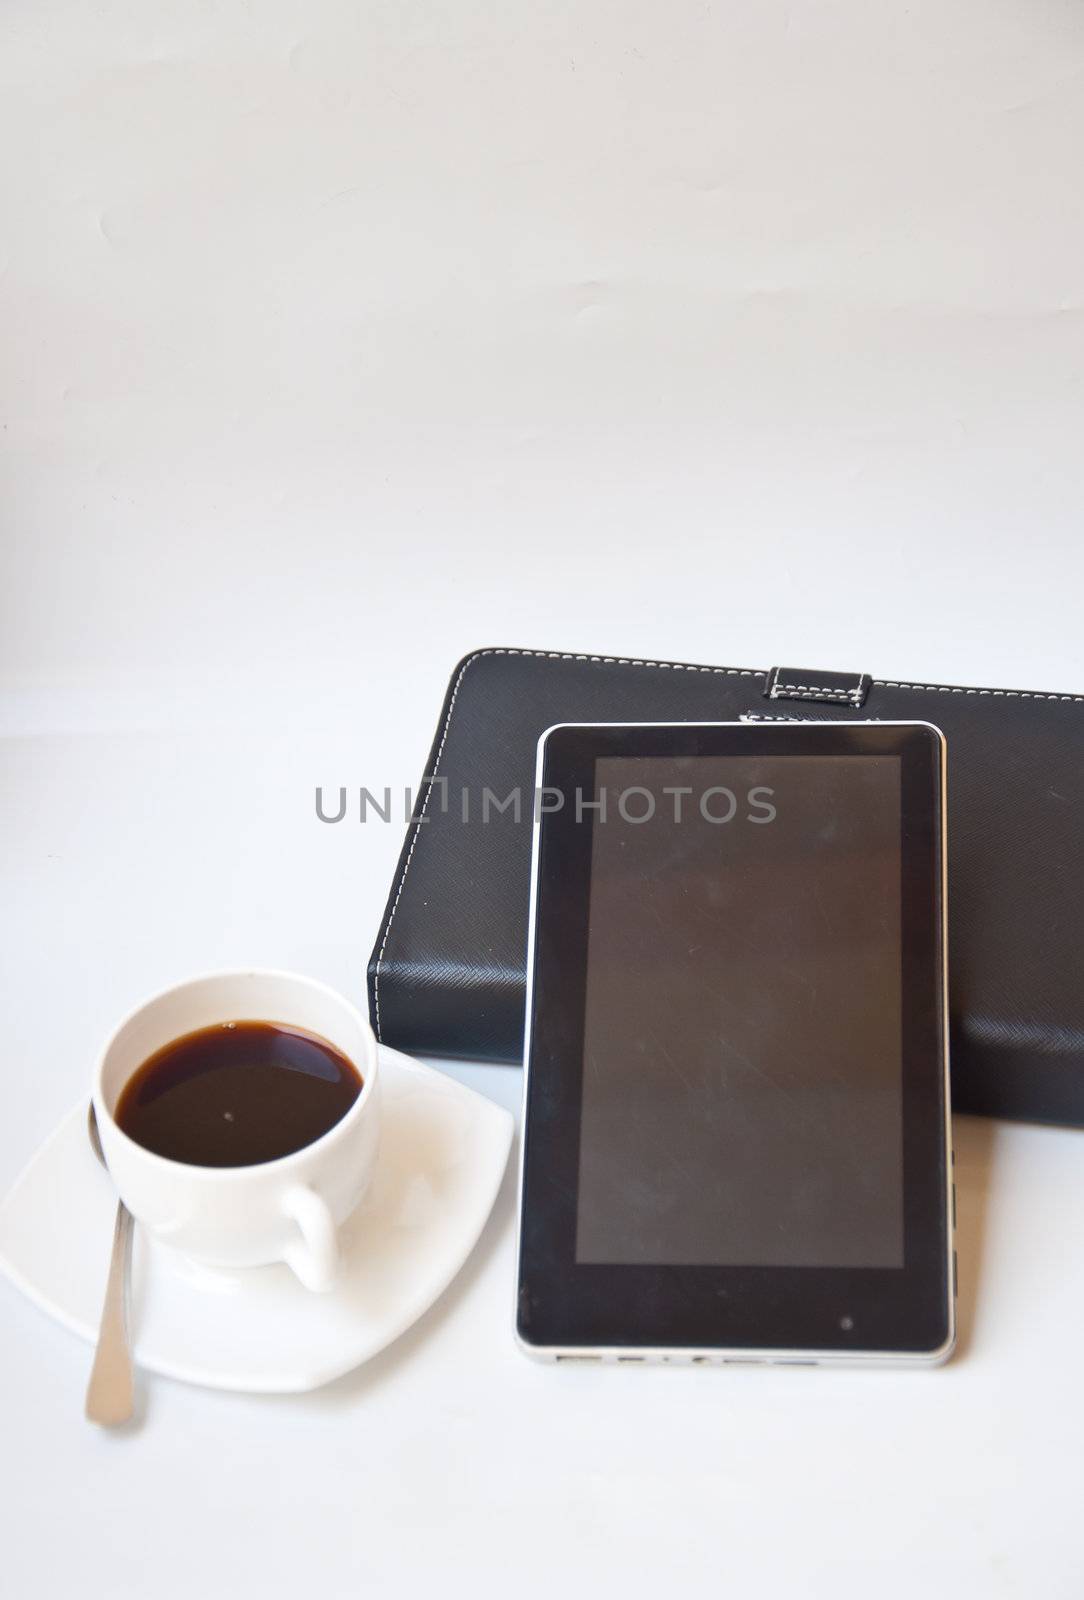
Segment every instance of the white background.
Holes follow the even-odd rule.
[[[94,1050],[116,1016],[145,992],[188,972],[240,961],[301,968],[359,997],[401,830],[315,821],[314,786],[411,784],[420,773],[448,671],[469,647],[510,643],[753,666],[798,662],[897,677],[1079,691],[1084,407],[1084,11],[1077,0],[820,0],[666,0],[296,0],[111,3],[5,0],[0,15],[3,916],[0,1188],[85,1088]],[[686,1594],[1077,1596],[1084,1581],[1079,1525],[1084,1196],[1081,1134],[964,1120],[958,1128],[963,1351],[939,1373],[545,1369],[517,1355],[508,1333],[513,1209],[508,1185],[465,1274],[408,1338],[358,1374],[312,1397],[257,1401],[148,1382],[136,1431],[105,1437],[80,1418],[89,1351],[0,1287],[0,1582],[13,1596]],[[519,1093],[514,1069],[453,1069],[512,1106]]]

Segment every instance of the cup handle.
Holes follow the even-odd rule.
[[[288,1245],[284,1252],[284,1258],[304,1287],[315,1292],[326,1292],[332,1288],[338,1271],[339,1253],[335,1223],[328,1206],[314,1190],[306,1186],[297,1185],[286,1192],[282,1202],[284,1211],[298,1226],[300,1238]]]

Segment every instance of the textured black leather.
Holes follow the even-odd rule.
[[[484,786],[501,800],[519,785],[529,814],[537,738],[546,727],[565,721],[688,721],[760,718],[926,720],[943,729],[948,741],[950,992],[953,1099],[957,1110],[1084,1125],[1084,974],[1080,949],[1084,906],[1084,696],[896,682],[808,669],[755,670],[495,648],[468,655],[453,674],[369,969],[370,1010],[378,1038],[412,1052],[504,1061],[521,1059],[531,835],[529,817],[492,809],[484,825],[479,811]],[[464,824],[460,797],[465,789],[471,810]]]

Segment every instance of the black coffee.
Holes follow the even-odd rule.
[[[152,1152],[175,1161],[212,1168],[261,1164],[291,1154],[323,1136],[343,1117],[362,1090],[362,1077],[354,1065],[323,1038],[292,1028],[256,1021],[235,1021],[201,1029],[169,1043],[143,1063],[122,1090],[116,1109],[116,1121],[126,1134]]]

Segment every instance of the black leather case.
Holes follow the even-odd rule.
[[[466,656],[453,674],[368,971],[371,1016],[379,1039],[412,1052],[514,1062],[521,1058],[531,834],[530,815],[537,738],[558,722],[725,720],[767,717],[930,721],[945,731],[948,745],[950,983],[953,1100],[959,1110],[1065,1123],[1084,1124],[1084,974],[1080,947],[1084,912],[1084,696],[899,682],[811,669],[752,670],[492,647]],[[501,802],[519,787],[524,809],[481,812],[485,787]]]

